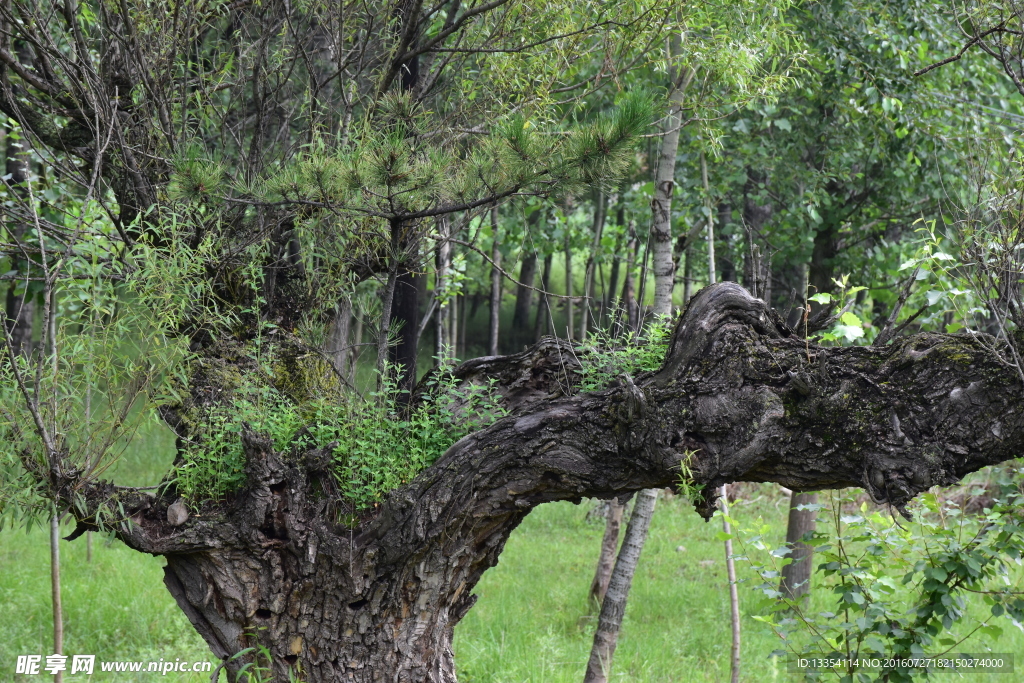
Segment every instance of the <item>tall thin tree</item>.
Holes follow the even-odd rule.
[[[632,581],[649,528],[659,491],[655,489],[645,489],[638,493],[628,524],[622,547],[616,560],[602,606],[591,652],[583,683],[607,683]]]
[[[666,46],[666,57],[671,69],[672,90],[669,94],[669,114],[666,119],[661,151],[655,175],[655,197],[652,203],[652,225],[648,253],[653,255],[655,293],[652,312],[656,316],[671,316],[674,281],[674,268],[672,256],[671,216],[683,97],[693,73],[675,62],[681,50],[681,37],[675,33]],[[649,527],[649,519],[633,524],[632,516],[609,583],[609,592],[605,597],[605,604],[609,599],[612,584],[620,586],[621,590],[614,599],[622,599],[622,609],[613,605],[606,611],[603,604],[585,681],[604,681],[610,667],[629,589]],[[639,510],[652,516],[657,491],[646,490],[638,494],[633,515]],[[597,571],[609,561],[604,555],[609,550],[609,544],[603,543]],[[613,520],[610,515],[606,527],[606,539],[611,533]],[[627,288],[632,284],[627,272]],[[649,499],[650,510],[646,508]]]
[[[595,269],[597,265],[597,257],[600,246],[605,221],[606,199],[604,192],[598,191],[595,203],[593,225],[593,234],[590,252],[586,263],[583,296],[583,300],[579,338],[583,340],[586,338],[591,319],[593,315],[595,279]]]
[[[492,260],[489,318],[488,355],[497,356],[499,352],[499,339],[500,313],[502,294],[502,279],[501,262],[502,258],[498,216],[498,209],[495,205],[490,212],[492,233],[491,262]]]

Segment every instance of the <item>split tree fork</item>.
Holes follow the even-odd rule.
[[[982,335],[916,334],[883,347],[821,348],[794,335],[775,312],[734,283],[720,283],[699,291],[676,326],[663,367],[593,394],[567,395],[560,390],[575,372],[567,344],[550,338],[517,355],[468,361],[453,371],[460,382],[483,383],[494,377],[511,414],[460,441],[410,483],[391,493],[374,516],[350,531],[331,522],[319,482],[332,476],[329,443],[289,455],[275,451],[266,435],[244,432],[247,484],[233,500],[172,526],[167,517],[173,498],[82,480],[61,453],[51,453],[55,467],[35,473],[80,522],[72,538],[93,527],[97,509],[123,507],[131,522],[113,530],[129,547],[167,558],[166,585],[218,658],[261,644],[272,654],[275,681],[287,681],[289,668],[300,667],[305,681],[392,681],[444,683],[455,682],[452,631],[476,600],[472,590],[484,571],[495,564],[510,533],[534,507],[545,502],[619,496],[644,489],[679,486],[682,465],[709,496],[696,502],[697,511],[710,518],[718,486],[734,481],[775,482],[797,491],[862,486],[874,501],[899,508],[932,485],[953,485],[969,472],[1016,456],[1024,446],[1024,407],[1021,382],[988,350],[995,341]],[[245,658],[226,664],[233,677]]]

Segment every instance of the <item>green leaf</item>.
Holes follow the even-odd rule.
[[[860,605],[864,604],[864,596],[860,592],[848,591],[843,594],[843,599],[845,602]]]
[[[838,324],[833,327],[831,331],[835,338],[843,338],[849,341],[864,337],[864,332],[863,328],[857,325],[848,325]]]
[[[858,316],[851,312],[846,312],[840,317],[840,321],[845,325],[854,326],[862,326],[863,324],[861,320]]]

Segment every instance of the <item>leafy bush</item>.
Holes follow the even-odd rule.
[[[1021,506],[1024,501],[1015,482],[1010,482],[1002,497],[976,515],[966,513],[962,507],[928,492],[914,508],[916,520],[905,525],[863,503],[858,506],[850,492],[831,493],[831,506],[813,506],[824,511],[831,528],[808,539],[819,558],[816,591],[834,595],[835,607],[816,613],[806,602],[783,599],[776,587],[789,549],[772,546],[767,525],[757,525],[736,537],[744,546],[745,557],[765,582],[758,588],[763,597],[762,616],[755,617],[771,626],[791,654],[858,659],[877,656],[903,658],[901,665],[869,673],[850,666],[825,671],[847,681],[908,681],[929,675],[925,667],[913,665],[913,658],[957,651],[968,638],[995,641],[1003,631],[996,621],[1005,614],[1019,629],[1024,618],[1024,603],[1019,586],[1024,543],[1021,525]],[[989,607],[990,615],[978,615],[967,599],[973,594]]]
[[[584,392],[597,391],[606,387],[616,378],[624,374],[633,377],[640,373],[659,369],[664,361],[672,333],[671,320],[667,317],[658,317],[640,333],[632,332],[622,338],[616,338],[603,331],[592,334],[584,343],[577,347],[581,364],[579,389]]]
[[[454,442],[471,432],[487,426],[505,414],[491,386],[459,386],[453,378],[431,381],[431,395],[409,410],[399,404],[400,393],[393,378],[397,374],[389,369],[380,389],[365,397],[350,393],[330,398],[319,398],[300,405],[271,386],[244,381],[232,401],[209,411],[193,443],[186,447],[172,479],[183,496],[194,504],[204,500],[220,500],[241,487],[245,482],[244,461],[240,436],[245,427],[269,437],[278,453],[297,452],[333,444],[334,474],[341,498],[357,511],[374,507],[389,492],[406,483],[431,464]]]

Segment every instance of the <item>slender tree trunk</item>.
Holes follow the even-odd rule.
[[[665,310],[669,316],[671,312],[675,270],[672,258],[671,200],[675,185],[673,176],[678,145],[678,131],[663,138],[662,151],[657,171],[655,186],[655,196],[652,202],[653,217],[650,240],[651,264],[654,277],[654,290],[653,311],[655,315]],[[677,127],[677,115],[670,115],[665,125],[673,128]]]
[[[418,356],[420,315],[419,304],[420,276],[413,271],[408,263],[403,263],[396,281],[391,327],[396,329],[397,343],[391,348],[389,354],[391,361],[399,369],[398,380],[398,388],[410,393],[415,385],[418,373]],[[401,392],[398,397],[404,401],[410,394]]]
[[[352,339],[353,346],[349,371],[349,384],[355,386],[357,365],[363,349],[362,343],[363,333],[363,312],[361,308],[356,317],[356,324]]]
[[[469,320],[467,294],[464,292],[459,295],[458,302],[460,307],[459,324],[458,330],[459,336],[459,341],[458,343],[459,349],[463,356],[467,355],[467,332]]]
[[[460,351],[458,347],[459,311],[459,295],[455,294],[452,298],[449,308],[448,333],[448,337],[450,341],[451,352],[454,358],[460,358]]]
[[[28,281],[12,281],[7,283],[4,307],[4,323],[7,327],[14,354],[31,353],[35,301],[31,295],[26,295]],[[26,193],[25,185],[29,172],[27,146],[27,139],[16,141],[6,135],[6,155],[5,168],[7,177],[5,182],[17,194],[24,197]],[[27,269],[27,262],[12,253],[10,268],[24,275]],[[9,226],[17,240],[24,234],[26,227],[23,223]]]
[[[617,304],[621,305],[622,301],[616,302],[615,297],[617,296],[621,266],[622,235],[620,234],[616,240],[609,277],[608,285],[604,298],[603,307],[607,312],[608,317],[614,316]]]
[[[741,665],[740,652],[741,638],[739,604],[735,563],[733,557],[731,538],[731,525],[729,521],[728,485],[722,485],[720,492],[720,503],[723,516],[722,520],[723,530],[727,537],[724,543],[729,587],[732,642],[730,663],[731,677],[731,683],[739,683],[740,665]]]
[[[538,257],[533,236],[545,213],[543,209],[538,209],[530,214],[527,218],[527,226],[528,238],[523,244],[520,254],[521,263],[519,274],[519,284],[516,289],[515,304],[510,338],[514,340],[514,348],[518,350],[525,344],[532,343],[537,338],[531,326],[530,314],[532,308],[534,291],[527,286],[534,286],[537,273]]]
[[[734,259],[733,246],[728,239],[722,239],[718,246],[723,248],[716,255],[720,275],[717,281],[738,281],[736,265]],[[717,207],[718,224],[725,227],[731,219],[732,209],[728,204],[721,202]]]
[[[537,309],[534,324],[534,340],[539,341],[545,330],[550,328],[549,321],[551,315],[550,304],[550,300],[548,294],[550,290],[550,279],[553,261],[553,254],[547,254],[544,259],[541,283],[541,288],[543,292],[538,297]]]
[[[348,374],[348,364],[351,353],[349,337],[352,317],[352,300],[347,296],[342,298],[336,306],[335,313],[325,345],[325,351],[337,373],[345,378]]]
[[[520,351],[523,344],[532,343],[534,336],[530,318],[533,305],[533,299],[534,291],[525,285],[535,286],[538,258],[536,252],[524,245],[521,260],[519,279],[521,285],[517,286],[514,312],[512,323],[511,337],[515,340],[515,349]]]
[[[758,204],[756,199],[752,194],[756,186],[764,180],[762,175],[748,168],[747,173],[748,179],[744,189],[743,218],[747,239],[747,252],[745,260],[745,286],[757,297],[770,303],[770,289],[771,269],[770,258],[765,258],[765,250],[758,240],[762,230],[773,214],[772,204]]]
[[[437,297],[438,303],[435,314],[435,355],[438,363],[443,363],[446,358],[453,353],[447,349],[450,343],[450,337],[447,332],[448,326],[450,299],[447,292],[450,266],[451,262],[451,247],[448,237],[449,224],[447,218],[443,217],[439,219],[440,241],[437,248],[435,286],[435,297]]]
[[[608,501],[606,528],[603,536],[601,548],[595,574],[590,587],[589,600],[592,607],[599,610],[603,603],[608,587],[615,560],[622,518],[625,505],[617,496]]]
[[[491,258],[493,263],[491,274],[490,307],[488,353],[491,357],[499,354],[499,339],[500,311],[502,295],[501,255],[498,220],[498,210],[495,206],[491,212],[491,220],[493,239],[492,243]]]
[[[388,338],[390,327],[391,313],[398,276],[399,265],[397,255],[392,257],[392,261],[389,267],[388,277],[381,299],[381,314],[377,342],[376,368],[378,376],[378,390],[382,385],[388,358]]]
[[[594,298],[594,289],[596,258],[598,253],[605,220],[605,210],[606,198],[603,192],[599,192],[595,206],[593,231],[594,233],[590,253],[586,264],[583,293],[584,297],[581,315],[581,321],[579,339],[585,341],[588,331]]]
[[[639,283],[637,287],[637,307],[638,313],[637,330],[642,329],[648,312],[645,304],[647,296],[648,270],[648,263],[651,252],[649,241],[644,248],[640,269]]]
[[[672,249],[672,199],[675,187],[674,179],[680,134],[681,110],[684,93],[691,77],[691,71],[680,77],[679,67],[672,65],[670,69],[670,78],[674,85],[669,95],[669,109],[655,176],[650,245],[654,283],[653,315],[671,315],[675,270]],[[667,56],[669,64],[673,64],[673,55],[680,52],[680,38],[676,34],[672,39]]]
[[[708,266],[709,271],[708,276],[708,283],[713,284],[717,283],[716,272],[714,218],[711,208],[711,202],[706,160],[703,150],[700,155],[702,182],[705,194],[705,206],[707,226],[707,244]]]
[[[639,328],[639,309],[636,299],[633,276],[636,264],[638,241],[635,231],[635,226],[631,223],[628,230],[630,235],[627,253],[627,260],[623,286],[622,303],[624,308],[626,329],[631,333],[636,333]]]
[[[59,544],[60,540],[60,533],[59,514],[55,513],[51,516],[50,525],[51,586],[53,629],[53,654],[62,655],[64,637],[62,604],[61,597],[60,554]],[[61,683],[63,679],[63,673],[59,671],[54,676],[54,681]]]
[[[565,286],[566,296],[567,324],[567,339],[573,340],[574,318],[573,285],[572,278],[572,253],[570,236],[567,225],[564,245],[565,259]]]
[[[688,304],[693,294],[693,245],[688,243],[684,251],[684,295],[683,293],[684,305]]]
[[[625,235],[620,231],[616,237],[608,284],[604,300],[604,308],[608,313],[609,318],[614,317],[617,313],[615,297],[618,296],[620,271],[622,264],[621,252]],[[616,213],[616,224],[620,230],[625,226],[625,211],[624,204],[620,199]]]
[[[793,491],[790,497],[789,515],[787,529],[786,544],[790,551],[789,557],[792,561],[783,567],[779,590],[785,598],[794,599],[809,593],[813,548],[802,540],[805,534],[814,531],[816,527],[817,510],[813,508],[809,509],[798,509],[805,506],[817,506],[817,493],[802,493]]]
[[[648,532],[659,490],[655,489],[646,489],[638,493],[621,548],[613,570],[602,606],[592,649],[583,683],[606,683],[611,670],[613,657],[634,573]]]

